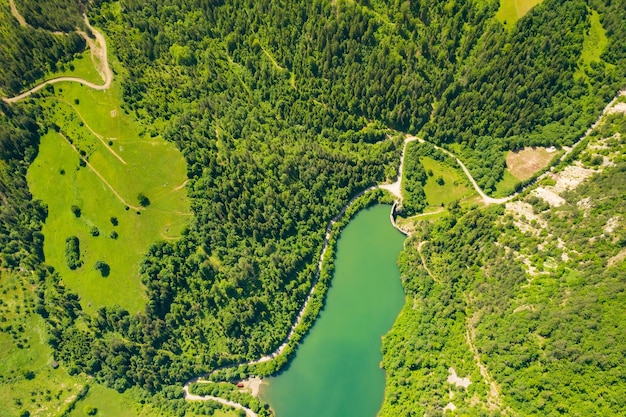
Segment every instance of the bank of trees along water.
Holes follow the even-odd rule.
[[[354,194],[376,183],[394,179],[402,137],[387,138],[388,128],[427,135],[429,140],[449,146],[459,142],[460,155],[486,190],[492,190],[504,170],[504,151],[531,144],[569,144],[582,133],[624,81],[625,2],[546,0],[508,31],[493,20],[499,1],[345,2],[341,1],[279,2],[201,0],[107,1],[93,1],[88,17],[107,35],[123,95],[123,109],[142,122],[150,134],[162,133],[179,147],[188,162],[188,193],[193,201],[194,219],[179,241],[155,243],[140,266],[148,300],[145,311],[136,315],[114,307],[101,308],[93,317],[81,313],[78,301],[57,276],[42,267],[40,275],[49,276],[42,300],[52,331],[51,343],[72,372],[84,371],[120,390],[136,385],[153,390],[216,367],[258,357],[276,348],[284,339],[310,287],[327,223]],[[461,289],[471,287],[470,273],[478,274],[489,258],[500,255],[492,222],[499,209],[484,212],[456,213],[423,235],[434,242],[423,249],[428,263],[445,251],[459,258],[447,265],[443,254],[432,271],[455,282],[449,288],[407,273],[406,290],[418,299],[436,288],[446,306],[429,304],[424,311],[440,322],[460,340]],[[56,37],[45,31],[21,27],[2,8],[5,68],[0,78],[3,94],[16,93],[41,75],[45,69],[84,47],[74,35]],[[5,175],[15,188],[4,191],[11,203],[2,207],[4,218],[30,231],[26,242],[14,234],[15,227],[3,226],[5,265],[14,266],[27,257],[32,267],[42,260],[40,236],[36,234],[46,211],[31,200],[24,181]],[[600,61],[589,65],[581,78],[575,77],[591,10],[598,11],[609,41]],[[36,124],[23,125],[19,106],[5,109],[3,148],[19,137],[34,151],[38,138]],[[390,393],[400,405],[416,387],[393,378],[413,367],[423,369],[433,358],[412,362],[386,363],[392,379]],[[409,151],[406,170],[412,191],[407,208],[419,212],[422,181],[414,152]],[[25,170],[32,157],[24,151],[2,166]],[[489,364],[502,384],[509,365],[497,365],[493,359]],[[516,274],[503,271],[502,285],[517,289]],[[403,342],[390,337],[387,349],[396,352]],[[422,339],[428,349],[442,348],[429,337]],[[25,0],[24,13],[43,13]],[[22,218],[4,207],[15,206],[29,215]],[[416,249],[409,249],[401,263],[409,265]],[[413,321],[435,332],[422,316]],[[50,29],[63,30],[68,22],[57,21]],[[472,370],[471,354],[466,353],[466,370]],[[439,340],[452,333],[443,329]]]

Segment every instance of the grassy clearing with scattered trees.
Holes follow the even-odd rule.
[[[92,312],[100,306],[116,304],[135,312],[142,310],[146,300],[144,290],[138,276],[140,261],[151,243],[157,240],[177,238],[191,218],[183,184],[186,178],[184,161],[176,149],[159,137],[140,136],[138,124],[120,110],[115,89],[107,92],[91,92],[85,87],[67,83],[55,86],[55,96],[44,99],[44,108],[51,127],[42,138],[38,156],[29,170],[28,179],[33,195],[48,205],[48,217],[43,230],[46,237],[44,248],[47,262],[60,272],[69,288],[80,296],[83,308]],[[80,242],[79,265],[69,266],[65,252],[65,240],[71,236],[76,236]],[[143,207],[138,197],[139,193],[150,197],[151,205]],[[72,209],[73,205],[79,209],[79,217]]]

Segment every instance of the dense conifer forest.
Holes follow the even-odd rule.
[[[27,89],[86,49],[81,12],[106,36],[110,60],[120,91],[120,110],[143,126],[148,137],[162,136],[178,147],[187,164],[186,190],[193,215],[179,239],[154,242],[137,268],[146,297],[143,311],[127,311],[111,300],[91,313],[44,256],[42,226],[48,213],[44,202],[32,198],[26,180],[27,169],[37,155],[40,138],[60,126],[46,118],[41,99],[56,93],[50,86],[21,103],[0,103],[0,267],[21,274],[37,295],[31,312],[46,319],[53,356],[73,375],[84,374],[121,392],[138,388],[160,396],[181,397],[179,386],[190,377],[271,354],[285,339],[313,283],[328,224],[356,194],[376,184],[394,181],[405,134],[414,134],[457,153],[487,194],[494,192],[505,174],[505,152],[531,146],[570,146],[577,141],[626,82],[626,3],[622,0],[544,0],[515,24],[507,27],[494,17],[500,5],[497,0],[347,1],[170,0],[14,1],[29,25],[23,27],[12,16],[7,2],[0,3],[0,93],[8,98]],[[558,415],[618,414],[624,410],[624,316],[620,309],[625,276],[623,257],[606,266],[623,248],[624,160],[616,157],[613,164],[567,195],[563,206],[549,208],[530,193],[522,196],[546,225],[539,235],[523,235],[507,208],[451,205],[440,220],[419,223],[399,259],[408,304],[385,342],[383,365],[389,377],[381,416],[437,415],[447,402],[448,388],[430,381],[444,380],[452,363],[477,381],[468,392],[459,392],[457,406],[469,414]],[[433,148],[410,146],[406,152],[403,217],[421,213],[427,205],[423,187],[428,176],[419,159],[427,154],[443,160],[448,157]],[[608,40],[598,59],[587,59],[588,35],[596,13]],[[616,141],[608,147],[623,152],[624,121],[617,117],[597,137]],[[494,400],[466,342],[465,334],[497,385],[500,396]],[[64,249],[69,267],[81,267],[79,239],[72,235]],[[596,237],[611,217],[620,222],[614,237]],[[576,202],[602,195],[588,216]],[[549,263],[563,252],[557,239],[571,245],[568,261]],[[548,270],[539,280],[528,273],[527,263]],[[598,154],[589,154],[585,163],[598,162]]]

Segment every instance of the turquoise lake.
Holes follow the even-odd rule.
[[[404,295],[396,260],[402,248],[405,237],[391,225],[389,218],[390,206],[379,205],[361,211],[355,216],[341,233],[336,251],[335,270],[324,308],[309,334],[298,349],[295,358],[283,373],[265,380],[261,392],[261,398],[269,403],[276,413],[276,417],[374,417],[382,404],[385,384],[385,373],[379,366],[382,359],[381,350],[381,337],[390,330],[403,305]]]

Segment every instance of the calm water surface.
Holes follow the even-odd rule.
[[[325,308],[298,350],[295,358],[287,370],[278,376],[266,380],[260,396],[274,408],[277,417],[374,417],[382,404],[385,380],[384,372],[379,368],[381,357],[381,336],[389,331],[403,304],[404,298],[396,259],[403,246],[404,236],[392,227],[389,218],[390,206],[380,205],[362,211],[353,218],[341,234],[336,252],[335,271],[327,298]]]

